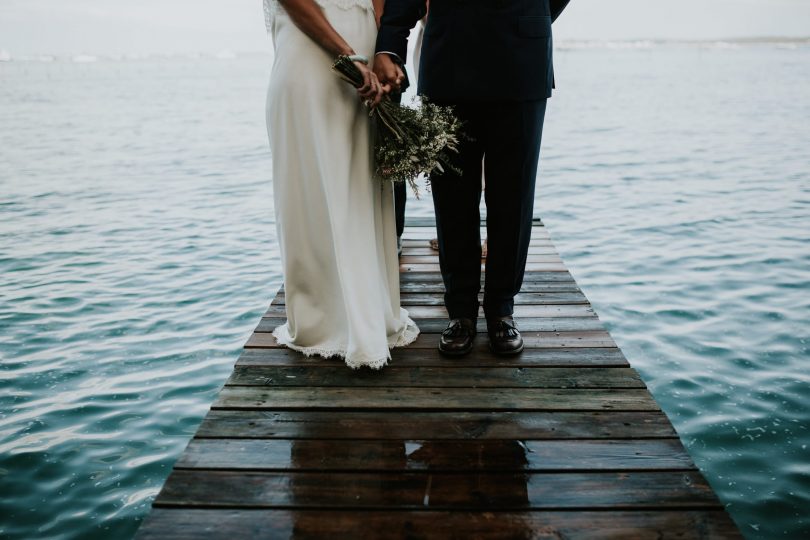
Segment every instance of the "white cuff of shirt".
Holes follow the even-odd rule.
[[[396,53],[389,51],[380,51],[376,53],[375,52],[375,56],[382,54],[387,54],[395,58],[398,62],[402,63],[402,59]]]

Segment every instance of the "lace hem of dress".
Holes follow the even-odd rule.
[[[355,354],[351,358],[347,358],[347,348],[345,344],[329,343],[316,347],[304,347],[293,344],[288,328],[286,323],[275,328],[272,333],[278,343],[303,354],[308,357],[319,356],[326,358],[335,357],[341,357],[349,368],[356,369],[367,367],[376,370],[386,366],[390,357],[390,348],[406,346],[414,342],[420,334],[420,330],[411,318],[406,316],[406,323],[402,331],[397,336],[388,338],[389,354],[382,358],[359,354]]]
[[[335,6],[341,9],[347,10],[356,7],[373,10],[372,0],[315,0],[316,3],[322,7],[329,5]],[[265,26],[268,33],[271,32],[273,21],[278,12],[283,10],[278,0],[263,0],[263,5],[265,21]]]

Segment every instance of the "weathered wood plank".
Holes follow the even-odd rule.
[[[423,240],[428,241],[437,237],[437,233],[435,228],[425,227],[421,227],[417,228],[405,228],[402,236],[403,240]],[[533,227],[531,234],[531,239],[535,240],[542,239],[549,239],[550,237],[549,233],[543,227]],[[486,238],[487,235],[485,229],[481,229],[480,233],[482,241]]]
[[[589,331],[604,331],[605,327],[597,317],[544,317],[522,318],[518,322],[521,332],[566,332]],[[435,318],[428,319],[416,318],[414,320],[422,333],[441,333],[447,326],[448,320]],[[285,317],[279,315],[272,317],[263,317],[256,328],[255,332],[271,332],[278,326],[285,322]],[[477,330],[480,334],[477,339],[487,340],[486,321],[480,317],[477,322]]]
[[[593,331],[584,332],[522,332],[525,348],[598,348],[602,347],[615,348],[616,344],[607,332]],[[263,332],[252,334],[244,347],[248,348],[276,348],[281,347],[270,333]],[[440,334],[421,333],[414,342],[407,346],[411,349],[437,349],[439,342]],[[473,350],[479,350],[488,347],[488,341],[484,335],[481,339],[477,339]]]
[[[405,227],[435,227],[435,217],[408,217],[405,223]],[[532,227],[544,227],[543,222],[541,217],[532,217]],[[486,218],[486,214],[481,216],[480,223],[480,227],[486,227],[487,220]]]
[[[493,540],[516,539],[554,540],[565,539],[609,540],[624,539],[692,540],[736,540],[742,538],[727,514],[720,510],[684,511],[561,511],[495,512],[431,511],[365,511],[361,514],[351,510],[204,509],[182,508],[155,508],[149,520],[138,531],[137,540],[198,540],[202,538],[248,539],[345,540],[373,537],[378,540]]]
[[[694,470],[695,467],[678,438],[628,441],[579,440],[575,441],[553,440],[538,441],[496,440],[476,441],[442,440],[344,440],[224,439],[193,439],[174,468],[190,468],[293,471],[313,470],[322,471],[455,471],[539,472],[603,470]]]
[[[589,304],[589,302],[582,292],[542,292],[540,293],[522,293],[517,295],[514,300],[515,305],[564,305]],[[410,306],[444,306],[444,297],[443,293],[402,293],[400,299],[401,305],[407,308]],[[286,305],[286,295],[280,292],[273,300],[273,305]]]
[[[556,283],[560,282],[575,283],[574,279],[569,272],[527,271],[524,276],[524,286],[528,283],[536,282],[549,283]],[[440,271],[430,271],[428,272],[415,272],[407,274],[400,274],[400,283],[421,282],[442,282],[442,277]],[[482,284],[484,277],[482,273]]]
[[[435,254],[423,255],[413,255],[404,253],[400,258],[400,264],[438,264],[438,258]],[[527,262],[532,263],[562,263],[560,256],[556,254],[542,254],[530,253],[527,257]]]
[[[675,430],[661,411],[626,412],[620,411],[598,412],[583,411],[569,412],[525,411],[453,411],[410,411],[406,414],[393,413],[384,411],[306,411],[230,410],[213,409],[209,411],[198,430],[197,437],[206,437],[354,439],[382,439],[401,440],[424,439],[469,439],[473,440],[494,439],[526,440],[533,439],[583,439],[667,438],[676,436]]]
[[[409,253],[403,252],[398,261],[404,264],[435,264],[439,262],[439,256],[437,252],[427,253],[420,255],[416,255]],[[550,262],[561,263],[562,261],[558,253],[538,253],[533,250],[526,256],[526,262]]]
[[[431,227],[435,228],[436,224],[434,217],[408,217],[405,223],[405,227],[409,228],[424,227]],[[542,218],[538,217],[532,217],[532,227],[542,227],[544,226]],[[487,224],[487,219],[486,214],[481,216],[480,223],[480,228],[485,228]]]
[[[431,217],[415,218],[411,218],[409,217],[404,225],[404,230],[409,231],[409,230],[432,229],[435,231],[436,225],[435,219]],[[541,218],[533,218],[532,228],[538,228],[538,229],[544,226]],[[487,225],[486,216],[482,216],[480,223],[480,231],[485,234]]]
[[[403,248],[402,256],[431,256],[438,259],[438,250],[431,248],[427,242],[423,244],[418,246],[404,247]],[[555,247],[549,243],[549,245],[536,245],[530,246],[529,255],[559,255]]]
[[[521,332],[526,349],[559,348],[567,349],[584,348],[617,348],[616,344],[607,332],[595,331],[574,331],[570,332]],[[415,349],[437,349],[439,341],[439,334],[426,334],[419,336],[409,347]],[[482,335],[482,339],[477,340],[477,345],[474,350],[486,349],[490,346],[487,337]]]
[[[506,388],[645,388],[636,370],[629,368],[603,368],[492,367],[472,369],[461,367],[425,367],[421,366],[403,367],[392,366],[384,370],[367,370],[351,371],[340,365],[320,365],[316,366],[276,367],[236,366],[226,385],[302,387],[368,387],[444,387],[475,388],[501,387]]]
[[[515,318],[532,317],[556,318],[563,317],[595,317],[594,309],[588,304],[581,304],[559,305],[554,305],[515,305],[514,312]],[[447,319],[448,315],[444,306],[407,306],[411,318],[432,318]],[[285,306],[271,305],[263,316],[285,316]],[[479,318],[484,319],[483,308],[479,309]]]
[[[435,217],[408,217],[405,224],[406,227],[435,227]],[[532,227],[542,227],[544,226],[542,218],[536,216],[532,218]],[[486,227],[486,214],[481,215],[480,223],[481,227]]]
[[[579,287],[573,282],[559,281],[557,282],[530,282],[524,283],[521,294],[532,293],[578,292],[580,292]],[[417,281],[400,283],[400,290],[402,294],[415,293],[436,293],[443,294],[445,290],[443,283],[439,280],[435,281],[427,281],[421,282]],[[483,295],[479,295],[480,301]]]
[[[536,274],[538,281],[528,281],[524,282],[519,294],[532,293],[561,292],[581,292],[577,283],[566,276],[557,272],[549,272],[541,274]],[[400,292],[404,294],[411,293],[435,293],[444,294],[444,283],[442,282],[441,275],[433,274],[429,274],[432,278],[421,280],[405,280],[403,276],[399,276],[404,279],[399,283]],[[550,279],[547,277],[558,273],[561,279]],[[278,292],[284,295],[284,285],[282,284]],[[483,292],[478,295],[480,301],[483,297]]]
[[[328,387],[310,388],[224,386],[211,408],[268,409],[343,409],[458,410],[629,410],[637,411],[658,410],[658,406],[648,391],[640,389],[624,389],[620,390],[594,389],[456,388],[385,388],[369,387],[359,391],[352,387]]]
[[[226,506],[276,508],[429,509],[512,510],[582,508],[622,509],[633,508],[645,509],[660,508],[701,509],[721,507],[710,487],[699,473],[691,471],[656,472],[518,473],[494,473],[478,472],[469,474],[409,472],[405,473],[333,472],[255,472],[177,469],[169,478],[155,501],[155,506],[173,505],[193,507],[208,506]]]
[[[427,235],[428,237],[421,236],[423,237],[406,237],[402,239],[403,245],[406,247],[431,247],[429,242],[437,236],[433,235]],[[529,247],[540,245],[545,246],[554,245],[550,237],[540,237],[536,238],[532,237],[529,243]],[[483,233],[481,236],[481,242],[487,236]]]
[[[605,325],[594,315],[593,317],[525,317],[520,319],[518,323],[522,333],[541,332],[576,332],[605,331]],[[447,327],[448,319],[425,318],[418,318],[413,319],[419,327],[421,332],[428,333],[440,333]],[[479,335],[476,339],[487,340],[487,326],[484,318],[478,318],[476,327]]]
[[[429,349],[397,348],[392,351],[391,367],[400,366],[477,368],[486,367],[553,367],[557,366],[574,367],[627,367],[629,363],[618,348],[532,349],[527,349],[519,355],[510,357],[496,356],[489,351],[485,343],[478,343],[472,354],[462,359],[446,357],[435,353]],[[283,347],[244,349],[237,361],[236,366],[332,366],[345,367],[344,361],[338,358],[307,357],[302,354]]]
[[[554,272],[554,271],[567,273],[568,271],[563,262],[527,262],[525,269],[528,272]],[[432,272],[437,272],[441,269],[438,263],[411,263],[407,264],[403,263],[400,266],[400,272],[406,273],[417,272],[415,273]],[[485,262],[482,260],[482,272],[485,268]]]
[[[568,305],[536,305],[516,305],[514,308],[514,317],[518,319],[524,317],[591,317],[595,316],[593,308],[589,305],[572,304]],[[444,306],[409,306],[408,311],[412,318],[440,318],[445,319],[448,317],[447,312]],[[483,306],[479,310],[479,318],[484,318]]]
[[[403,241],[413,242],[414,244],[418,243],[424,246],[430,247],[430,241],[438,239],[437,234],[435,229],[427,228],[418,228],[404,231],[402,237]],[[531,242],[543,242],[550,243],[551,239],[549,233],[540,228],[532,230]],[[486,231],[482,229],[479,232],[482,244],[488,236]]]

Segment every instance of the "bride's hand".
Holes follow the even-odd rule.
[[[380,102],[384,94],[382,86],[374,72],[369,69],[368,66],[361,62],[354,62],[363,76],[364,82],[357,90],[359,96],[368,104],[373,108]]]

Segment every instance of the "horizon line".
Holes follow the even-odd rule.
[[[564,38],[556,40],[556,45],[561,45],[582,43],[586,44],[639,43],[668,44],[810,44],[810,36],[738,36],[736,37],[688,39],[682,38]],[[103,52],[83,50],[65,51],[59,53],[38,51],[19,54],[18,59],[29,59],[39,57],[64,58],[86,55],[107,58],[132,57],[197,55],[204,56],[248,55],[255,54],[268,54],[270,50],[254,49],[226,49],[216,50],[181,50],[149,51]],[[0,60],[10,61],[14,59],[14,54],[10,49],[0,46]]]

